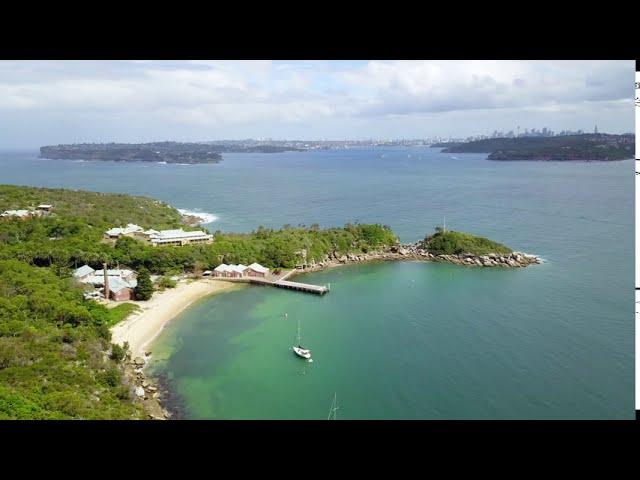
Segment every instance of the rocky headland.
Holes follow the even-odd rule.
[[[542,263],[539,257],[521,252],[501,253],[489,253],[482,255],[468,253],[452,254],[435,254],[428,251],[422,241],[408,244],[401,244],[377,251],[357,254],[338,254],[334,252],[326,256],[319,262],[312,261],[299,270],[306,272],[319,271],[330,267],[353,263],[363,263],[377,261],[392,261],[411,260],[440,262],[472,267],[498,267],[517,268]]]

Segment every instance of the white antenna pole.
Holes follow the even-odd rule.
[[[443,233],[446,233],[446,216],[447,215],[443,216]]]

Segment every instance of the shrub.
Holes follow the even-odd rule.
[[[110,358],[116,362],[119,363],[124,359],[126,354],[125,349],[121,346],[117,344],[113,344],[112,347]]]
[[[175,288],[177,284],[177,282],[169,277],[167,276],[163,276],[158,279],[156,283],[159,288],[162,289],[171,288]]]

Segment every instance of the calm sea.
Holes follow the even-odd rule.
[[[492,162],[477,154],[443,154],[437,149],[418,147],[361,149],[273,154],[226,154],[221,164],[196,166],[43,160],[34,152],[0,153],[0,183],[73,188],[150,195],[184,209],[215,215],[216,221],[206,225],[210,230],[249,231],[260,225],[278,227],[287,224],[334,226],[356,221],[389,224],[404,242],[418,240],[446,218],[448,228],[476,233],[544,258],[546,263],[524,269],[479,269],[414,262],[350,266],[305,276],[311,283],[331,283],[331,292],[323,297],[254,286],[200,301],[169,325],[154,347],[154,370],[169,380],[176,406],[186,418],[326,418],[335,392],[339,403],[338,418],[406,419],[569,418],[634,419],[633,226],[633,161],[601,163]],[[306,363],[294,357],[290,348],[300,319],[304,344],[313,351],[314,363]]]

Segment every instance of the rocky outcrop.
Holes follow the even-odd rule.
[[[162,398],[162,394],[154,380],[146,377],[143,370],[151,353],[152,352],[145,352],[145,357],[137,357],[132,360],[128,359],[125,364],[125,373],[131,386],[131,394],[134,399],[142,404],[144,409],[147,414],[149,419],[158,420],[163,420],[167,419],[171,416],[169,412],[161,406],[160,401]]]
[[[328,267],[344,264],[378,261],[417,260],[451,263],[459,265],[475,267],[500,267],[517,268],[542,263],[538,257],[520,252],[514,252],[507,254],[490,253],[485,255],[477,255],[464,253],[451,255],[436,255],[427,250],[422,242],[418,242],[410,244],[400,244],[391,246],[383,250],[357,254],[352,253],[340,254],[333,252],[317,262],[309,264],[306,268],[300,270],[306,272],[318,271]]]

